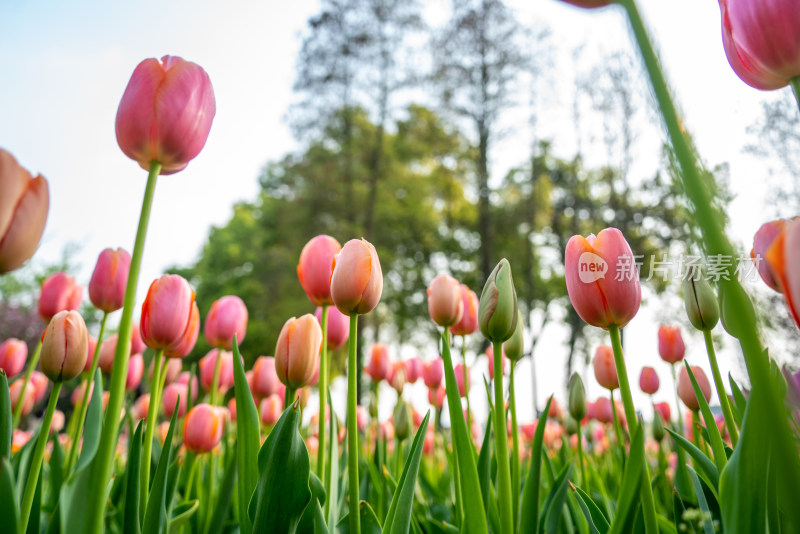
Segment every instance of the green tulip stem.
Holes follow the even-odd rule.
[[[584,465],[583,452],[582,442],[581,421],[576,419],[577,427],[577,434],[578,438],[577,443],[577,448],[579,460],[581,484],[588,492],[587,482]]]
[[[469,377],[469,371],[466,362],[466,335],[462,336],[461,352],[464,387],[465,396],[467,408],[467,416],[466,423],[468,431],[471,432],[471,413],[469,397],[470,382]]]
[[[21,505],[20,522],[19,534],[26,534],[36,488],[39,481],[39,477],[46,445],[49,437],[49,432],[53,416],[61,389],[63,384],[62,382],[55,382],[52,389],[47,407],[39,432],[38,438],[28,473],[27,480]],[[35,511],[38,515],[39,510]]]
[[[726,427],[730,436],[732,445],[735,447],[738,441],[738,432],[735,423],[730,405],[730,401],[726,392],[721,376],[710,331],[705,329],[703,332],[707,351],[719,400],[722,409]]]
[[[676,405],[677,421],[678,432],[683,434],[683,430],[684,425],[681,410],[680,408],[681,402],[680,398],[678,394],[677,383],[678,385],[677,379],[674,362],[670,367],[674,385]]]
[[[621,394],[630,435],[633,436],[640,425],[635,411],[629,382],[621,345],[620,330],[618,325],[610,325],[609,329]],[[641,488],[641,498],[646,534],[657,534],[658,532],[654,499],[648,465],[643,460]],[[641,458],[645,458],[643,450]],[[643,439],[641,443],[643,448]]]
[[[327,455],[325,436],[326,437],[325,429],[326,409],[327,405],[328,373],[327,337],[328,329],[328,305],[323,303],[322,308],[321,323],[322,329],[322,345],[319,368],[319,401],[318,434],[317,469],[317,473],[319,477],[323,482],[326,496],[330,494],[330,481],[325,472],[325,459]]]
[[[144,511],[149,491],[149,486],[151,466],[151,456],[153,439],[158,419],[165,368],[163,357],[164,350],[160,349],[155,351],[153,362],[153,375],[150,390],[150,399],[145,430],[145,440],[143,444],[142,457],[140,468],[140,487],[141,511]]]
[[[102,319],[91,366],[89,373],[86,375],[83,383],[85,387],[83,398],[78,410],[75,426],[65,471],[64,475],[65,479],[68,478],[74,468],[77,457],[78,446],[81,439],[85,417],[87,412],[90,394],[92,390],[91,386],[94,382],[94,377],[99,364],[99,354],[105,329],[108,313],[104,312]]]
[[[399,481],[402,473],[404,460],[403,457],[403,442],[400,438],[396,438],[395,441],[394,468],[395,474],[394,472],[395,479]]]
[[[190,469],[186,486],[183,495],[185,501],[191,500],[191,493],[198,469],[198,467],[201,462],[201,457],[195,456],[192,462]]]
[[[23,404],[24,395],[34,369],[38,363],[40,356],[42,344],[42,338],[40,338],[38,342],[35,350],[31,358],[22,383],[22,387],[19,394],[17,404],[14,410],[12,429],[17,429],[20,420]]]
[[[511,469],[512,505],[514,531],[518,531],[519,519],[519,508],[520,500],[517,496],[521,495],[520,470],[520,447],[516,408],[515,385],[515,373],[516,361],[511,362],[509,385],[509,408],[511,416],[512,430],[512,446]]]
[[[494,341],[493,345],[494,355],[493,361],[494,373],[494,415],[497,470],[497,483],[498,511],[500,516],[501,532],[513,533],[513,514],[509,459],[508,449],[507,428],[505,413],[505,406],[503,390],[502,349],[502,342]]]
[[[359,485],[358,467],[359,459],[359,446],[357,424],[357,385],[358,381],[357,370],[357,332],[358,314],[353,311],[350,316],[349,348],[347,378],[348,382],[348,397],[346,426],[347,430],[349,493],[349,534],[360,534]]]
[[[625,449],[625,442],[623,437],[615,403],[613,390],[610,390],[610,398],[612,413],[613,422],[618,446],[620,450],[623,461],[624,465],[624,460],[626,456]]]
[[[284,410],[288,409],[289,407],[294,401],[297,397],[297,389],[287,385],[285,389],[284,398]]]
[[[223,356],[223,347],[217,347],[217,353],[215,363],[214,372],[212,380],[212,385],[210,393],[210,404],[215,407],[219,401],[219,381]]]

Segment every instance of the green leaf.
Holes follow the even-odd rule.
[[[696,472],[689,466],[688,470],[693,482],[700,510],[704,513],[705,517],[703,522],[704,534],[714,534],[715,532],[713,525],[712,518],[701,484]]]
[[[332,410],[331,412],[328,441],[329,447],[329,451],[326,463],[326,469],[330,471],[330,482],[329,495],[326,496],[326,507],[328,510],[327,525],[333,526],[337,524],[338,520],[339,502],[339,465],[338,442],[338,420]],[[329,389],[328,393],[329,401],[328,405],[332,406],[331,398]],[[382,487],[380,491],[385,491]]]
[[[10,399],[9,387],[5,371],[0,371],[0,458],[5,458],[10,459],[11,455],[11,447],[13,439],[13,418]]]
[[[491,449],[492,437],[491,430],[493,422],[493,418],[488,416],[485,431],[477,464],[479,480],[485,511],[488,518],[490,497],[489,487],[491,482]]]
[[[572,471],[572,464],[568,463],[562,470],[555,481],[554,484],[545,500],[542,510],[542,516],[540,519],[540,532],[547,534],[554,534],[558,533],[560,524],[566,501],[569,484],[569,477]]]
[[[34,493],[34,498],[32,504],[26,534],[37,534],[40,532],[41,512],[42,489],[43,483],[43,475],[44,469],[40,469],[36,486]]]
[[[631,443],[630,454],[625,469],[617,503],[617,510],[609,532],[613,534],[620,534],[624,532],[629,532],[629,525],[635,516],[639,499],[639,491],[642,481],[642,475],[645,461],[642,429],[641,425],[636,425],[634,435]]]
[[[252,532],[252,521],[248,513],[248,506],[254,494],[258,481],[258,470],[253,468],[258,464],[259,448],[261,444],[260,437],[260,423],[255,404],[252,397],[241,361],[236,336],[233,341],[234,388],[236,403],[236,413],[238,477],[238,508],[241,530],[244,534]]]
[[[142,437],[142,431],[144,420],[140,420],[135,431],[129,447],[128,461],[126,469],[127,475],[123,519],[123,534],[139,534],[141,531],[139,519],[139,490],[140,486],[139,477],[134,475],[140,472]]]
[[[330,534],[325,520],[323,511],[318,500],[313,500],[314,512],[314,534]]]
[[[530,465],[527,478],[523,490],[520,519],[520,533],[527,534],[534,534],[538,531],[539,515],[539,497],[541,474],[541,462],[545,424],[541,416],[535,431],[532,449]],[[551,395],[546,405],[542,414],[548,413],[552,399]]]
[[[309,455],[298,429],[300,416],[298,404],[296,400],[290,407],[286,409],[266,440],[258,455],[259,478],[255,496],[254,532],[277,532],[293,534],[306,507],[311,500],[311,492],[309,488]]]
[[[721,472],[727,462],[727,457],[721,435],[717,426],[716,421],[688,363],[684,362],[686,368],[698,401],[710,440],[715,462],[719,471]]]
[[[223,532],[224,522],[228,514],[233,493],[234,485],[236,481],[237,467],[237,456],[235,453],[230,455],[220,487],[217,500],[213,506],[213,514],[208,528],[206,533],[213,534],[220,534]]]
[[[177,399],[167,435],[160,454],[157,466],[147,501],[142,527],[142,531],[148,534],[158,534],[165,530],[167,519],[167,476],[171,461],[172,441],[177,419],[179,398]]]
[[[380,523],[375,513],[366,501],[360,501],[360,522],[361,534],[382,534]],[[337,534],[350,534],[349,521],[349,514],[345,514],[336,527]]]
[[[0,517],[2,518],[3,526],[9,532],[14,533],[18,532],[19,512],[20,505],[17,498],[13,469],[7,457],[0,458]]]
[[[608,520],[602,511],[586,492],[574,485],[571,486],[577,498],[580,506],[588,523],[592,534],[606,534],[610,528]]]
[[[407,458],[398,484],[398,488],[395,492],[384,524],[383,534],[407,534],[410,528],[416,481],[423,449],[424,440],[430,416],[430,411],[428,411],[417,432]]]
[[[729,381],[733,395],[733,399],[732,408],[734,408],[734,414],[737,425],[741,428],[747,403],[746,399],[738,385],[729,372]]]
[[[51,437],[52,449],[50,459],[48,463],[50,471],[49,470],[48,485],[49,486],[48,497],[49,509],[52,510],[57,504],[61,486],[63,482],[64,458],[63,448],[58,437],[58,433],[54,432]]]
[[[670,429],[666,429],[673,438],[678,446],[687,452],[696,461],[696,466],[702,470],[708,478],[714,488],[718,487],[719,483],[719,472],[714,464],[703,452],[681,435]]]
[[[178,504],[173,510],[169,521],[168,532],[170,534],[178,534],[183,526],[187,524],[187,523],[197,511],[199,507],[199,502],[198,498]]]
[[[87,409],[83,432],[83,437],[80,456],[76,466],[76,471],[80,470],[90,462],[94,457],[98,449],[102,430],[103,404],[102,399],[103,385],[101,372],[97,368],[94,379],[94,386],[91,395],[91,399]]]

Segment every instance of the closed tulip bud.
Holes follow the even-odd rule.
[[[327,329],[327,342],[329,351],[334,351],[344,346],[349,337],[350,316],[342,313],[334,306],[328,306]],[[315,311],[315,316],[320,324],[322,324],[322,307],[317,307]]]
[[[9,392],[12,410],[16,411],[18,403],[22,402],[21,415],[24,416],[28,415],[32,410],[36,402],[34,389],[30,387],[26,387],[23,396],[23,400],[20,401],[20,395],[22,390],[23,380],[16,380],[9,386]]]
[[[682,402],[692,411],[697,412],[700,410],[700,406],[687,371],[685,367],[681,367],[678,377],[678,395]],[[691,370],[706,401],[710,401],[711,395],[711,387],[709,381],[701,367],[695,366],[691,366]]]
[[[168,358],[173,359],[178,359],[186,357],[191,353],[195,346],[199,335],[200,327],[200,316],[199,309],[196,302],[193,302],[189,324],[182,338],[177,345],[164,351],[164,355]]]
[[[143,358],[141,354],[136,354],[130,357],[129,362],[128,372],[125,385],[126,391],[132,391],[138,388],[139,385],[143,376],[144,364]]]
[[[446,396],[445,388],[441,387],[433,388],[428,390],[428,399],[430,404],[437,409],[441,409],[443,405],[444,400]]]
[[[685,346],[679,326],[674,326],[660,325],[658,331],[658,351],[662,360],[668,363],[673,364],[682,361],[685,355]]]
[[[593,360],[593,365],[595,377],[598,383],[604,388],[612,391],[619,388],[619,383],[614,356],[612,348],[606,345],[600,345],[596,350]]]
[[[406,378],[406,369],[403,361],[394,362],[390,375],[387,379],[387,381],[392,388],[396,391],[399,396],[402,392],[407,381]]]
[[[478,320],[479,300],[475,292],[470,289],[465,285],[461,283],[461,294],[463,310],[461,318],[456,324],[451,327],[451,334],[465,336],[474,333],[478,328]]]
[[[333,300],[331,296],[331,286],[332,266],[334,258],[342,249],[340,243],[332,237],[327,235],[318,235],[310,240],[302,249],[297,267],[297,274],[301,285],[312,303],[318,306],[333,304]]]
[[[130,266],[131,258],[128,252],[120,248],[116,249],[106,248],[100,253],[88,287],[90,300],[95,307],[107,313],[115,311],[122,308],[124,299]]]
[[[784,295],[787,306],[796,323],[800,326],[800,262],[796,263],[797,250],[800,250],[800,218],[796,218],[787,222],[783,230],[775,239],[768,249],[766,255],[766,260],[778,286]]]
[[[575,420],[579,421],[586,417],[587,412],[587,408],[584,385],[580,377],[577,373],[573,373],[569,383],[569,388],[568,407],[570,414]]]
[[[658,391],[660,384],[659,378],[654,368],[648,366],[644,366],[641,371],[639,382],[640,388],[643,392],[652,395]]]
[[[211,307],[206,318],[204,333],[206,341],[213,347],[231,350],[234,335],[236,335],[238,343],[242,342],[245,337],[248,320],[248,312],[244,302],[237,296],[229,295],[216,300]]]
[[[494,379],[494,350],[492,345],[489,345],[487,348],[485,353],[487,357],[488,361],[488,369],[489,379],[492,380]],[[504,375],[505,374],[507,358],[504,351],[501,356],[502,357],[501,364],[501,369]]]
[[[37,403],[44,399],[49,386],[49,379],[41,372],[37,371],[33,371],[31,375],[30,381],[34,394],[34,402]]]
[[[98,356],[98,366],[104,373],[109,374],[112,372],[118,338],[118,334],[114,334],[108,337],[104,342],[102,342]]]
[[[144,342],[141,336],[141,330],[138,322],[134,322],[132,326],[131,337],[131,347],[130,352],[131,354],[144,353],[147,347]]]
[[[201,384],[206,391],[210,391],[213,385],[213,379],[217,363],[217,357],[221,358],[218,382],[218,387],[220,391],[225,391],[234,385],[233,356],[231,352],[212,349],[209,353],[200,360],[199,367]]]
[[[492,342],[503,342],[510,338],[514,332],[518,318],[517,299],[512,277],[511,268],[508,260],[504,258],[499,262],[490,275],[483,289],[480,299],[478,316],[480,329],[485,338]]]
[[[399,400],[394,410],[393,419],[395,435],[400,441],[405,440],[411,432],[412,421],[409,407],[405,401]]]
[[[702,331],[711,331],[720,319],[720,308],[715,293],[708,281],[701,276],[698,276],[691,270],[683,282],[685,310],[690,321],[695,328]]]
[[[609,423],[613,422],[613,410],[610,399],[603,397],[599,397],[595,402],[595,416],[598,422],[605,423]]]
[[[424,370],[424,365],[422,361],[417,357],[412,357],[404,361],[405,369],[405,373],[406,379],[408,383],[416,383],[419,378],[422,377]]]
[[[654,404],[654,410],[658,412],[661,417],[664,421],[671,421],[671,408],[669,402],[660,402]]]
[[[195,294],[185,279],[181,276],[168,274],[161,277],[151,284],[143,304],[140,322],[141,336],[147,346],[153,349],[174,349],[180,344],[192,326],[191,321]]]
[[[274,394],[264,398],[261,402],[260,407],[261,423],[268,427],[274,425],[279,419],[281,415],[283,407],[283,400],[278,395]]]
[[[371,377],[372,381],[377,382],[381,380],[387,380],[390,376],[392,368],[392,364],[389,355],[387,346],[380,343],[375,343],[370,350],[370,358],[367,365],[364,370]]]
[[[26,343],[16,338],[9,338],[0,345],[0,367],[6,374],[10,378],[15,376],[20,373],[24,366],[26,360],[28,351]]]
[[[436,358],[425,363],[423,373],[423,380],[426,386],[430,389],[440,388],[444,374],[444,367],[443,362],[440,358]]]
[[[562,411],[560,406],[557,400],[554,397],[551,402],[548,414],[549,418],[554,419],[560,419]]]
[[[782,291],[775,277],[772,272],[768,261],[766,261],[766,254],[772,244],[781,233],[785,227],[787,221],[780,219],[765,223],[759,228],[754,237],[754,242],[750,254],[762,279],[769,287],[778,292]]]
[[[10,153],[0,147],[0,275],[14,270],[22,266],[34,253],[37,249],[45,227],[49,208],[49,192],[47,180],[40,175],[34,177],[20,165]]]
[[[654,415],[652,429],[652,434],[654,441],[661,442],[665,436],[666,432],[665,431],[664,423],[660,414],[656,409]]]
[[[78,310],[80,306],[83,294],[83,287],[77,284],[74,278],[63,272],[57,272],[49,277],[43,282],[38,307],[38,312],[43,321],[49,322],[60,311]]]
[[[457,323],[461,318],[463,314],[463,308],[462,291],[461,286],[457,280],[451,276],[446,274],[438,274],[431,282],[427,289],[428,309],[431,319],[438,325],[442,327],[449,327]]]
[[[383,278],[379,259],[376,250],[372,244],[363,239],[359,240],[354,239],[347,242],[333,260],[333,270],[330,283],[333,302],[341,312],[348,315],[353,313],[362,314],[367,313],[376,307],[381,297],[383,285]]]
[[[88,341],[88,332],[83,319],[77,311],[61,311],[54,316],[45,331],[42,342],[40,363],[42,371],[53,382],[67,381],[79,375],[83,369],[87,355]]]
[[[275,358],[267,356],[261,356],[256,359],[253,368],[253,374],[251,390],[257,397],[265,398],[278,393],[281,383],[276,371]]]
[[[518,362],[524,355],[524,320],[521,311],[518,310],[518,316],[516,329],[510,338],[503,344],[503,351],[506,357],[513,362]]]
[[[198,65],[176,56],[163,56],[160,62],[154,58],[144,59],[135,69],[124,92],[116,116],[116,135],[118,143],[125,155],[137,162],[147,171],[154,160],[162,165],[161,174],[171,174],[184,169],[192,159],[199,154],[206,142],[216,110],[213,89],[207,73]]]
[[[615,228],[605,228],[597,236],[591,235],[587,238],[577,235],[570,238],[565,251],[565,277],[569,298],[575,310],[582,319],[590,325],[606,329],[611,325],[616,325],[622,328],[636,315],[641,303],[641,288],[633,254],[629,245],[620,231]],[[612,267],[618,270],[615,274],[609,271]]]
[[[225,417],[223,409],[207,404],[200,404],[193,407],[185,417],[183,428],[184,444],[187,449],[196,454],[211,452],[220,442],[223,434]]]
[[[165,415],[170,419],[173,415],[177,402],[178,410],[178,417],[182,417],[186,414],[188,392],[188,388],[186,384],[172,383],[174,384],[168,384],[164,389],[162,396],[162,404]]]
[[[314,316],[309,313],[299,318],[293,317],[286,321],[280,333],[275,350],[275,365],[278,376],[282,383],[293,389],[301,388],[309,383],[313,376],[319,357],[322,340],[322,332],[319,324]]]
[[[191,372],[185,371],[187,372],[180,372],[174,382],[174,383],[186,385],[191,395],[191,399],[194,401],[197,397],[199,392],[198,379]],[[169,375],[169,365],[165,374]]]
[[[471,389],[471,375],[469,367],[467,367],[462,363],[455,365],[454,372],[458,389],[460,397],[466,397],[469,389]],[[465,373],[466,375],[466,382],[465,379]],[[465,366],[466,368],[466,374],[465,371]]]

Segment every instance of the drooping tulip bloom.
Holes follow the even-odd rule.
[[[455,376],[460,397],[466,397],[467,393],[467,389],[471,389],[471,375],[470,370],[467,366],[466,371],[466,383],[464,375],[466,366],[462,363],[460,363],[455,366],[454,371]]]
[[[188,326],[181,341],[175,346],[164,351],[164,355],[171,360],[170,361],[183,358],[189,355],[195,347],[199,335],[200,325],[200,318],[199,309],[195,301],[192,305],[192,310]],[[177,367],[180,367],[179,362]]]
[[[430,389],[440,388],[444,374],[444,365],[441,358],[436,358],[428,361],[424,364],[423,375],[423,379],[426,386]]]
[[[763,281],[771,288],[776,291],[781,292],[780,288],[777,281],[772,273],[766,258],[766,254],[772,244],[781,233],[785,227],[787,221],[781,219],[764,223],[758,230],[755,235],[753,245],[750,254]]]
[[[327,320],[327,345],[329,351],[334,351],[344,346],[349,337],[350,317],[342,313],[334,306],[329,306]],[[322,307],[317,307],[315,311],[315,317],[322,326]]]
[[[639,277],[633,254],[629,245],[620,231],[615,228],[605,228],[596,237],[592,234],[587,238],[577,235],[570,238],[565,251],[565,279],[570,300],[578,315],[590,325],[603,328],[613,325],[624,327],[637,313],[641,303],[641,291]]]
[[[197,454],[210,452],[220,443],[223,434],[225,414],[222,408],[203,403],[195,406],[185,416],[183,428],[184,444],[187,450]]]
[[[488,361],[488,371],[490,380],[494,380],[494,350],[492,345],[489,345],[487,348],[485,353],[487,357]],[[506,357],[504,350],[502,353],[501,368],[504,375],[506,371],[506,364],[508,360]]]
[[[213,302],[206,318],[204,332],[205,339],[213,347],[231,350],[234,334],[237,338],[237,342],[241,343],[245,337],[248,319],[248,312],[244,302],[236,295],[227,295]]]
[[[404,361],[405,369],[405,373],[406,379],[408,383],[416,383],[419,378],[422,377],[424,370],[424,364],[420,358],[416,357],[412,357]]]
[[[147,346],[153,349],[172,349],[177,347],[185,337],[192,326],[191,321],[195,294],[185,279],[179,275],[167,274],[152,282],[142,307],[140,325],[142,338]]]
[[[333,259],[333,270],[330,282],[330,289],[333,302],[341,312],[348,315],[354,313],[363,314],[367,313],[376,307],[381,297],[383,286],[383,278],[379,258],[373,245],[365,240],[354,239],[347,242]]]
[[[315,237],[306,243],[301,252],[297,268],[297,274],[301,285],[312,303],[318,306],[334,304],[331,295],[331,286],[332,266],[334,258],[342,249],[340,243],[332,237],[324,234]]]
[[[800,325],[800,265],[796,253],[800,248],[800,218],[795,218],[787,222],[783,230],[768,249],[766,255],[767,262],[779,288],[784,295],[787,306],[797,324]]]
[[[126,391],[132,391],[139,387],[143,374],[144,366],[142,354],[135,354],[129,358],[129,363],[128,372],[125,385]]]
[[[672,364],[682,361],[685,355],[685,346],[679,326],[672,326],[660,325],[658,331],[658,349],[660,357],[666,362]]]
[[[116,249],[106,248],[100,253],[88,287],[90,300],[95,307],[107,313],[115,311],[122,308],[129,273],[131,258],[129,253],[121,248]]]
[[[445,398],[446,394],[445,388],[441,387],[436,388],[428,389],[428,400],[431,405],[437,409],[441,409]]]
[[[460,283],[450,275],[444,274],[438,274],[431,282],[427,289],[428,309],[431,319],[438,325],[442,327],[449,327],[459,322],[463,314],[463,306],[462,291]]]
[[[200,360],[199,367],[201,384],[206,391],[210,391],[213,385],[213,379],[217,363],[217,357],[221,358],[218,382],[218,390],[225,391],[234,385],[233,358],[233,353],[226,351],[221,351],[218,349],[212,349],[209,353]]]
[[[182,417],[185,415],[187,407],[188,388],[186,384],[173,383],[166,386],[162,395],[162,404],[165,415],[169,418],[172,418],[177,402],[178,408],[178,417]]]
[[[267,356],[261,356],[256,359],[253,368],[253,375],[251,389],[254,395],[258,397],[265,398],[277,393],[280,388],[281,383],[276,371],[275,362],[275,358]]]
[[[723,45],[729,62],[735,73],[748,85],[761,90],[774,90],[788,85],[789,81],[800,74],[800,16],[795,3],[790,0],[720,0]]]
[[[596,350],[593,360],[593,367],[596,380],[604,389],[613,390],[619,388],[619,382],[612,347],[605,345],[600,345]]]
[[[282,399],[277,395],[273,394],[265,398],[261,401],[260,408],[261,422],[266,426],[272,426],[278,421],[281,415],[284,403]]]
[[[691,381],[685,366],[682,366],[679,372],[678,379],[678,395],[682,402],[691,410],[695,412],[700,411],[700,405],[695,394]],[[711,387],[709,381],[702,368],[695,366],[691,366],[692,372],[705,399],[708,403],[711,397]]]
[[[77,311],[59,311],[51,320],[45,331],[42,343],[40,365],[43,373],[54,382],[68,381],[80,374],[84,367],[88,348],[88,332],[83,319]]]
[[[9,338],[0,345],[0,368],[4,371],[9,378],[13,377],[20,373],[24,366],[27,356],[28,349],[26,343],[16,338]]]
[[[654,404],[654,409],[659,412],[661,418],[665,421],[671,421],[671,408],[669,402],[660,402]]]
[[[658,391],[660,384],[659,378],[654,368],[648,366],[644,366],[641,371],[639,382],[640,388],[643,392],[652,395]]]
[[[41,174],[34,177],[20,165],[10,153],[0,147],[0,275],[14,270],[22,266],[34,253],[37,249],[45,227],[49,208],[49,192],[47,180]]]
[[[319,324],[314,316],[309,313],[299,318],[293,317],[286,321],[280,333],[275,350],[275,367],[280,381],[288,387],[295,389],[300,388],[308,384],[313,376],[319,358],[322,341],[322,331]]]
[[[119,146],[128,157],[138,162],[143,169],[148,170],[153,160],[162,164],[161,174],[170,174],[183,170],[205,145],[216,110],[213,89],[207,73],[198,65],[176,56],[163,56],[160,62],[153,58],[143,60],[134,70],[123,95],[116,115],[116,135]]]
[[[511,266],[507,259],[503,258],[497,265],[489,276],[484,287],[479,301],[478,320],[480,329],[485,338],[492,342],[503,342],[509,339],[515,331],[518,318],[517,297],[512,277]]]
[[[83,294],[83,287],[77,284],[74,278],[68,275],[64,272],[57,272],[46,279],[42,284],[40,298],[38,305],[38,313],[42,320],[48,322],[59,312],[65,310],[78,310],[80,306]]]
[[[380,343],[375,343],[370,350],[370,358],[367,365],[364,370],[371,378],[375,382],[382,380],[388,380],[392,369],[392,365],[387,346]]]

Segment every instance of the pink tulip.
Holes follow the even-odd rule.
[[[193,407],[185,417],[183,428],[185,446],[188,450],[197,454],[210,452],[220,443],[223,434],[225,417],[223,409],[207,404],[200,404]]]
[[[393,364],[390,375],[387,379],[387,381],[392,388],[400,395],[402,392],[407,381],[406,374],[406,368],[403,361],[398,361]]]
[[[12,435],[12,440],[11,453],[14,454],[20,450],[29,441],[32,434],[31,432],[20,430],[15,428]]]
[[[132,417],[136,421],[146,419],[148,415],[150,403],[150,394],[144,394],[137,398],[132,407],[131,412]]]
[[[275,368],[281,382],[292,389],[298,389],[308,384],[313,376],[320,354],[322,339],[322,331],[315,317],[309,313],[299,318],[293,317],[286,321],[280,333],[275,350]]]
[[[0,345],[0,367],[6,374],[10,378],[15,376],[21,372],[24,366],[27,356],[28,349],[26,343],[16,338],[9,338]]]
[[[190,389],[191,397],[193,401],[197,399],[199,388],[197,378],[189,371],[179,373],[179,374],[173,383],[185,385]],[[169,377],[169,366],[168,370],[165,374]]]
[[[416,383],[419,378],[423,375],[424,369],[424,365],[421,359],[417,357],[412,357],[404,361],[406,379],[408,383]]]
[[[130,353],[133,354],[139,353],[143,353],[147,347],[144,342],[143,338],[141,336],[141,330],[138,322],[134,322],[132,326],[131,339],[131,346]]]
[[[467,396],[467,389],[471,389],[471,378],[470,369],[466,367],[466,383],[464,377],[465,371],[464,373],[465,365],[462,363],[460,363],[455,366],[454,371],[459,394],[462,398]]]
[[[0,275],[14,270],[22,266],[34,253],[37,249],[45,227],[49,208],[49,192],[47,180],[40,175],[33,177],[28,171],[21,167],[10,153],[0,148]]]
[[[185,279],[178,275],[164,275],[151,284],[142,307],[140,325],[142,338],[147,346],[153,349],[174,349],[180,344],[192,326],[191,321],[195,294]]]
[[[235,397],[230,399],[227,406],[231,421],[236,423],[237,418],[236,401]]]
[[[370,350],[370,358],[368,363],[364,370],[371,378],[373,382],[378,382],[381,380],[388,380],[392,369],[392,365],[387,346],[380,343],[375,343]]]
[[[723,45],[729,62],[735,73],[748,85],[761,90],[774,90],[788,85],[790,80],[800,74],[800,16],[796,3],[791,0],[720,0]]]
[[[787,221],[780,219],[765,223],[759,228],[754,237],[754,242],[750,254],[754,261],[760,276],[765,283],[771,288],[776,291],[781,292],[781,289],[766,260],[766,254],[770,247],[786,226]]]
[[[242,342],[245,337],[248,319],[248,312],[244,302],[237,296],[229,295],[216,300],[212,305],[206,318],[204,333],[206,341],[213,347],[231,350],[234,335],[236,335],[238,343]]]
[[[605,423],[613,423],[613,414],[612,407],[610,399],[603,397],[599,397],[595,402],[595,408],[596,418],[598,422]]]
[[[435,388],[428,389],[428,400],[431,405],[437,409],[441,409],[446,396],[446,392],[444,387],[439,387]]]
[[[162,396],[162,404],[165,415],[169,418],[173,416],[176,405],[178,402],[178,417],[182,417],[185,415],[187,407],[188,388],[186,384],[171,383],[165,387]]]
[[[164,384],[169,384],[175,382],[182,373],[182,362],[178,359],[167,359],[163,365],[163,378]],[[152,382],[153,376],[153,372],[154,360],[151,360],[148,370],[148,377]],[[192,375],[188,371],[186,375]]]
[[[444,374],[444,366],[441,358],[436,358],[425,363],[423,371],[423,379],[426,386],[430,389],[440,388]]]
[[[64,428],[65,418],[64,413],[60,410],[56,409],[53,414],[50,429],[50,434],[56,434],[60,432]]]
[[[78,310],[80,306],[83,294],[83,287],[77,284],[74,278],[68,275],[64,272],[58,272],[45,279],[42,285],[40,298],[38,306],[38,312],[43,321],[48,322],[60,311]]]
[[[261,356],[256,359],[253,368],[253,380],[251,389],[254,395],[263,398],[265,398],[277,393],[281,385],[275,366],[275,358],[266,356]]]
[[[369,419],[369,415],[366,407],[357,404],[356,411],[357,427],[358,431],[362,432],[365,430],[367,423]]]
[[[489,345],[487,348],[485,353],[487,357],[488,361],[488,372],[490,380],[494,380],[494,355],[493,346]],[[506,364],[508,360],[506,356],[504,351],[502,351],[501,367],[504,375],[506,370]]]
[[[342,347],[347,341],[349,337],[350,317],[342,313],[334,306],[328,306],[327,342],[329,351],[335,351]],[[315,316],[320,324],[322,324],[322,307],[317,307],[315,311]]]
[[[153,160],[162,164],[161,174],[171,174],[184,169],[192,159],[199,154],[206,142],[216,110],[213,89],[207,73],[198,65],[175,56],[163,56],[160,61],[150,58],[142,61],[135,69],[122,97],[116,116],[116,135],[119,146],[128,157],[138,162],[143,169],[148,170]]]
[[[49,385],[49,380],[41,371],[33,371],[31,375],[30,381],[34,394],[34,402],[39,403],[46,395]]]
[[[51,320],[45,331],[42,342],[40,365],[43,373],[51,380],[55,382],[67,381],[79,375],[84,367],[88,350],[88,332],[83,319],[77,311],[59,311]]]
[[[131,259],[129,253],[121,248],[116,249],[106,248],[100,253],[88,287],[90,300],[95,307],[107,313],[115,311],[122,308],[124,299]]]
[[[334,303],[341,312],[349,315],[353,313],[362,314],[367,313],[376,307],[381,297],[383,286],[383,278],[379,259],[376,250],[372,244],[363,239],[359,240],[354,239],[347,242],[333,260],[333,270],[330,282],[331,295]]]
[[[88,383],[89,391],[89,400],[93,392],[94,384],[94,380],[91,381],[82,381],[79,386],[74,389],[71,395],[70,399],[73,406],[77,408],[82,403],[85,391]]]
[[[188,326],[180,342],[175,346],[165,350],[164,354],[171,362],[189,355],[195,347],[199,335],[200,325],[200,318],[199,309],[195,301],[192,305],[192,309]]]
[[[459,335],[463,336],[471,334],[478,329],[478,318],[479,300],[477,294],[465,285],[461,283],[462,313],[461,318],[456,324],[451,327],[451,332],[454,336]]]
[[[91,368],[97,346],[97,342],[98,340],[90,335],[88,339],[87,352],[87,360],[83,371],[89,371]]]
[[[143,376],[144,364],[143,358],[141,354],[134,354],[129,360],[128,374],[127,374],[125,387],[127,391],[132,391],[138,388],[139,385]]]
[[[673,364],[682,361],[685,355],[685,345],[681,333],[680,328],[676,326],[672,326],[660,325],[658,332],[658,349],[660,357],[666,362]]]
[[[332,237],[327,235],[318,235],[310,240],[302,249],[297,267],[298,278],[310,301],[317,306],[333,304],[333,300],[331,296],[331,287],[332,265],[334,258],[342,249],[340,243]]]
[[[638,272],[635,263],[635,259],[629,245],[619,230],[615,228],[605,228],[597,236],[591,235],[587,238],[577,235],[570,238],[565,251],[565,279],[570,300],[578,315],[588,324],[603,328],[613,325],[623,327],[637,314],[641,301],[641,291]]]
[[[277,395],[273,394],[263,399],[260,405],[261,421],[266,426],[272,426],[278,421],[282,413],[283,405],[283,400]]]
[[[28,415],[32,410],[35,403],[35,393],[34,389],[30,387],[26,387],[23,399],[23,403],[21,411],[21,415],[24,416]],[[22,390],[23,380],[16,380],[9,386],[9,392],[12,410],[16,412],[17,405],[20,401],[20,393]]]
[[[612,347],[605,345],[600,345],[596,350],[593,360],[593,365],[595,377],[598,383],[606,389],[611,390],[619,388],[619,382]]]
[[[643,392],[652,395],[658,391],[660,384],[659,378],[654,368],[648,366],[644,366],[641,371],[639,382],[640,388]]]
[[[668,402],[664,402],[654,403],[654,409],[659,412],[664,422],[669,422],[671,419],[671,408]]]
[[[464,311],[464,304],[462,298],[462,291],[461,286],[457,280],[451,276],[446,274],[439,274],[432,281],[427,289],[428,305],[429,314],[432,320],[438,325],[444,327],[449,327],[458,323],[462,316]]]
[[[700,405],[694,391],[688,372],[684,366],[680,370],[678,376],[678,384],[677,388],[678,395],[682,402],[691,410],[695,412],[700,411]],[[711,387],[709,381],[701,367],[695,366],[691,366],[692,372],[704,397],[707,402],[711,400]]]
[[[118,339],[118,334],[110,335],[106,340],[102,342],[98,356],[98,366],[104,373],[109,374],[112,372]]]
[[[231,352],[221,351],[218,349],[212,349],[209,353],[200,360],[199,367],[201,384],[206,391],[211,391],[218,356],[221,352],[220,372],[218,382],[218,387],[220,391],[224,391],[233,386],[234,382],[233,365],[233,356]]]

